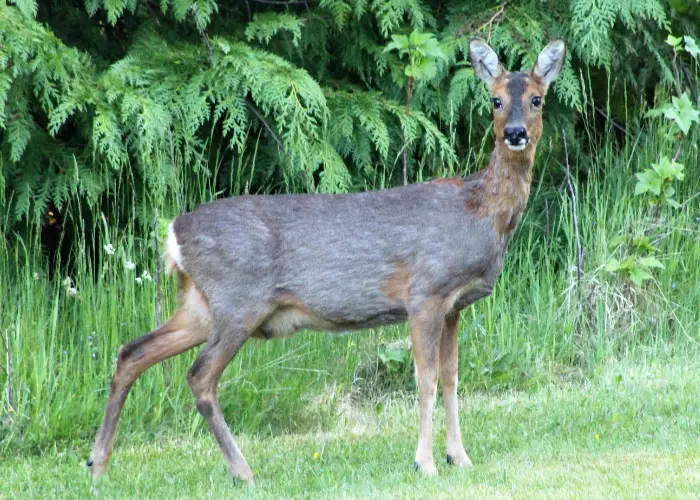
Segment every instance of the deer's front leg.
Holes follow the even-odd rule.
[[[464,449],[461,436],[458,413],[457,384],[458,373],[457,338],[459,318],[459,312],[453,312],[447,316],[440,343],[440,375],[443,393],[443,401],[445,412],[447,463],[463,467],[473,465]]]
[[[419,394],[420,415],[419,420],[419,435],[415,461],[415,468],[423,473],[433,475],[437,474],[432,448],[432,418],[438,378],[440,341],[444,324],[444,311],[442,301],[437,299],[426,299],[409,318],[410,333],[415,358],[416,378]]]

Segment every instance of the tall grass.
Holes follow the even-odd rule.
[[[627,137],[621,147],[610,137],[601,144],[587,144],[588,153],[571,154],[570,163],[580,181],[577,191],[578,229],[585,253],[584,278],[579,282],[576,275],[575,240],[570,198],[561,183],[551,183],[551,179],[562,179],[563,154],[558,146],[541,145],[529,208],[508,253],[505,267],[492,296],[463,311],[460,338],[460,375],[463,391],[503,386],[530,387],[552,377],[591,376],[611,358],[657,359],[678,354],[695,354],[700,337],[700,249],[698,135],[687,138],[679,160],[687,165],[686,179],[678,186],[678,199],[686,203],[682,210],[664,209],[661,219],[652,225],[649,208],[643,199],[633,197],[635,172],[647,167],[669,148],[654,132],[661,122],[649,122],[639,134]],[[0,365],[0,388],[10,388],[14,401],[10,408],[4,391],[0,413],[0,452],[44,446],[55,440],[93,437],[101,418],[119,345],[154,328],[156,290],[154,281],[155,263],[150,227],[139,227],[133,215],[126,227],[117,227],[97,209],[87,215],[75,204],[73,219],[93,226],[80,228],[67,265],[50,278],[36,223],[29,224],[23,234],[0,240],[0,332],[7,341]],[[405,325],[343,335],[325,335],[307,332],[290,339],[270,342],[249,341],[221,379],[220,399],[230,424],[235,431],[260,432],[292,430],[325,425],[342,395],[363,393],[378,396],[387,376],[376,356],[380,344],[407,337]],[[202,425],[184,378],[196,355],[196,350],[176,357],[171,366],[173,383],[168,389],[160,366],[147,371],[137,382],[125,406],[120,431],[149,434],[167,429],[177,433],[198,433]],[[602,270],[611,253],[609,242],[616,234],[650,234],[664,264],[642,288]],[[203,201],[216,193],[216,172],[204,174],[182,186],[188,201]],[[231,191],[242,192],[256,152],[251,152],[236,170],[221,173],[231,181]],[[164,314],[173,310],[175,288],[172,277],[163,282]],[[171,200],[167,212],[177,213],[178,200]],[[9,379],[6,360],[11,360],[15,375]],[[2,219],[3,235],[10,225]]]

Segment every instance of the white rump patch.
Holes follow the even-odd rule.
[[[164,254],[166,263],[166,270],[169,274],[175,267],[184,272],[184,268],[182,264],[182,258],[181,249],[176,236],[174,228],[174,223],[171,223],[168,227],[168,233],[166,241],[166,246]]]

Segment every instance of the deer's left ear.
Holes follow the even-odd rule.
[[[556,79],[562,68],[566,52],[563,40],[555,40],[548,44],[539,55],[535,66],[532,71],[542,82],[547,88]]]

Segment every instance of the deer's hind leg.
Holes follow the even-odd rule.
[[[220,448],[227,462],[229,470],[233,477],[247,481],[252,484],[254,480],[253,473],[236,443],[226,423],[219,405],[217,396],[218,382],[225,368],[252,333],[253,329],[233,328],[219,324],[216,321],[209,341],[199,354],[187,375],[187,380],[195,398],[197,409],[206,421]]]
[[[122,346],[118,355],[117,368],[112,380],[109,397],[102,423],[96,437],[92,452],[87,464],[93,477],[97,477],[106,471],[112,450],[116,428],[125,399],[137,378],[147,369],[157,363],[201,344],[207,340],[211,326],[211,320],[209,310],[204,298],[186,275],[180,274],[180,306],[172,317],[159,328]]]

